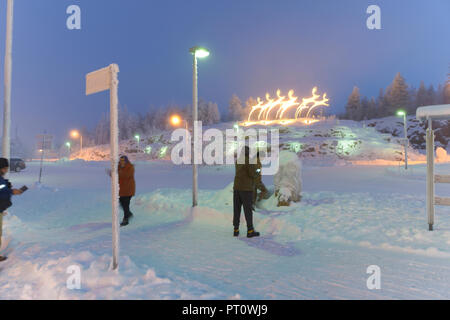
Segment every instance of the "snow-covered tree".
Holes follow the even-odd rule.
[[[211,124],[216,124],[220,122],[221,118],[219,110],[217,103],[210,102],[209,101],[207,105],[208,113],[208,123]]]
[[[244,115],[244,112],[241,101],[237,95],[233,94],[233,95],[229,103],[228,117],[230,121],[242,120]]]
[[[161,130],[165,129],[167,122],[166,112],[161,108],[160,108],[158,109],[157,109],[153,116],[152,123],[153,128],[161,129]]]
[[[191,105],[187,105],[187,106],[183,108],[182,114],[184,118],[185,119],[189,122],[187,123],[192,123],[193,114],[192,116],[193,110]]]
[[[437,88],[436,95],[436,99],[435,103],[439,105],[444,104],[444,100],[445,100],[444,96],[444,92],[445,86],[444,86],[441,84],[439,84]]]
[[[348,119],[357,120],[358,116],[361,111],[361,98],[359,90],[359,88],[355,86],[351,94],[348,99],[348,101],[346,107],[346,116]]]
[[[444,104],[450,104],[450,74],[449,72],[448,77],[444,90]]]
[[[427,104],[427,97],[428,95],[427,90],[423,81],[421,81],[421,83],[416,95],[415,104],[417,107],[426,106]]]
[[[366,117],[367,115],[367,119],[371,119],[376,118],[379,112],[377,104],[375,100],[376,99],[372,97],[369,101],[368,104],[368,111]]]
[[[388,110],[392,116],[394,115],[398,109],[407,109],[410,101],[408,89],[408,85],[407,85],[405,80],[399,72],[398,72],[388,90],[388,96],[389,106]]]
[[[125,106],[119,110],[119,132],[120,138],[121,140],[125,140],[129,139],[133,137],[135,133],[134,130],[136,126],[135,125],[135,120],[133,115],[128,112],[128,110],[127,106]]]
[[[252,97],[251,97],[246,101],[245,105],[245,109],[244,107],[243,113],[246,119],[247,119],[253,107],[258,104],[257,100]]]
[[[102,114],[101,118],[96,127],[94,133],[94,141],[96,145],[103,145],[109,143],[110,135],[110,124],[109,115],[107,114]]]
[[[357,114],[357,119],[355,119],[359,121],[361,120],[368,119],[369,111],[370,107],[369,100],[367,97],[363,97],[361,100],[361,108]]]
[[[430,85],[427,91],[427,96],[426,105],[435,105],[436,103],[436,93],[433,85]]]
[[[376,102],[378,111],[377,116],[378,117],[380,118],[385,116],[388,114],[388,110],[389,104],[388,99],[383,89],[380,89],[378,97]]]

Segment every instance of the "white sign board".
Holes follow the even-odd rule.
[[[425,120],[429,119],[434,120],[446,120],[450,119],[450,104],[448,105],[437,105],[421,107],[417,109],[416,114],[418,120]]]
[[[111,67],[107,67],[102,69],[95,71],[86,75],[86,95],[89,95],[104,91],[109,90],[111,86]]]

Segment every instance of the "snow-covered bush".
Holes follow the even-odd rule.
[[[292,152],[288,151],[280,151],[280,165],[278,173],[274,176],[275,191],[275,195],[278,199],[278,206],[290,206],[290,202],[299,202],[301,198],[302,187],[301,172],[302,167],[301,162],[296,154]]]

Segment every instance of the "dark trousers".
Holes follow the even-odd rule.
[[[240,224],[241,210],[243,206],[244,212],[248,230],[253,230],[253,208],[252,210],[253,192],[251,191],[238,191],[234,190],[234,213],[233,224],[236,229],[238,229]]]
[[[120,197],[119,202],[120,200],[120,204],[124,212],[124,219],[129,219],[132,215],[131,211],[130,210],[130,204],[132,197],[133,196],[130,196],[126,197]]]

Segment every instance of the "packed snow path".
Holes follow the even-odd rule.
[[[4,244],[10,260],[0,265],[0,299],[240,299],[418,299],[450,298],[450,208],[437,208],[436,232],[427,232],[425,208],[425,166],[414,166],[408,175],[401,168],[344,166],[340,167],[305,167],[303,174],[303,202],[288,209],[277,209],[273,200],[263,202],[255,215],[256,227],[264,235],[261,239],[232,238],[231,183],[234,171],[232,167],[205,167],[200,170],[200,208],[191,209],[191,168],[174,166],[168,162],[136,163],[137,195],[132,205],[135,218],[129,227],[121,229],[121,264],[119,273],[109,271],[111,256],[111,224],[109,179],[105,173],[108,163],[73,162],[45,164],[43,186],[33,186],[38,176],[38,164],[30,164],[25,172],[10,175],[16,188],[25,184],[32,187],[24,196],[14,198],[14,206],[4,221]],[[67,267],[78,264],[82,269],[82,290],[66,289]],[[382,290],[368,290],[366,270],[371,264],[381,267]],[[450,193],[450,186],[439,186],[437,193],[447,197]],[[441,165],[436,171],[450,172],[450,165]],[[268,186],[273,185],[269,176],[265,181]],[[245,234],[245,222],[240,233]]]

